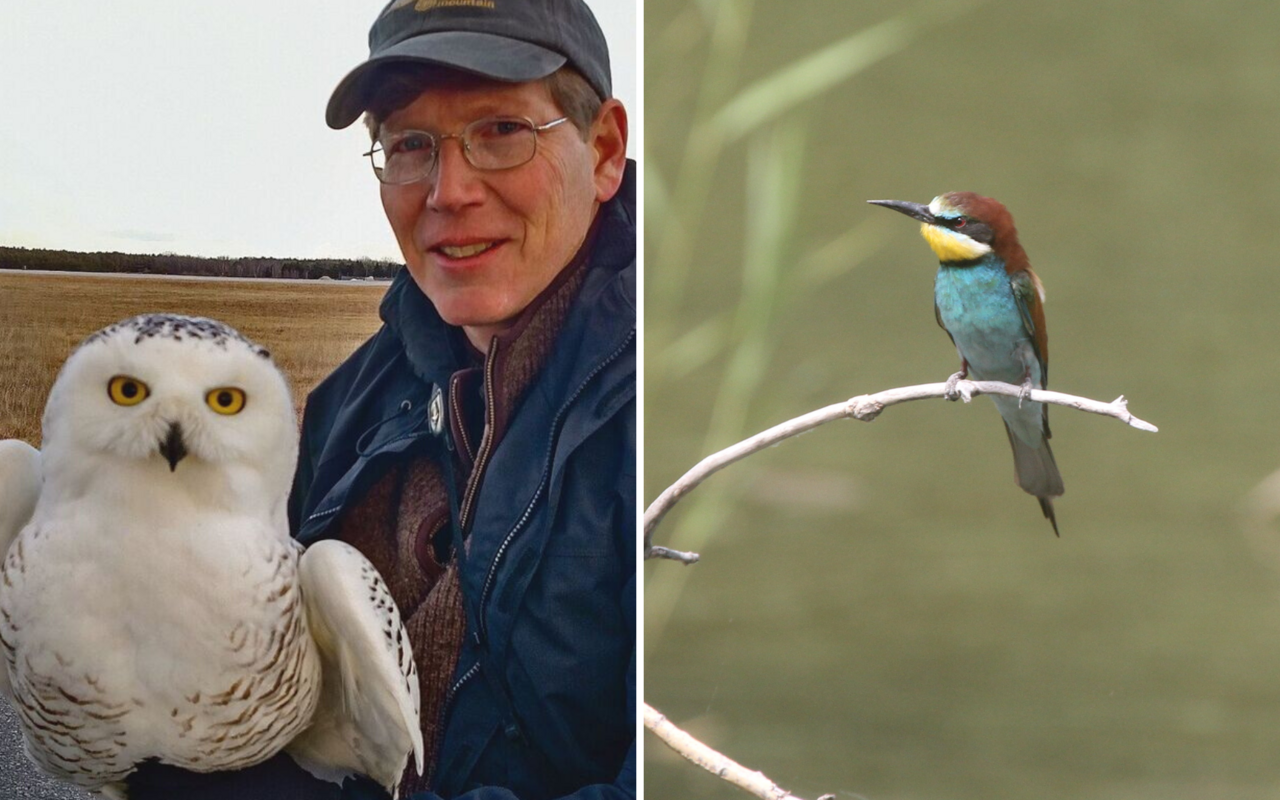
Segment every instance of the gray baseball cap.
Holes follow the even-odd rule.
[[[389,62],[415,61],[432,63],[501,81],[520,82],[542,79],[566,64],[575,68],[604,100],[611,96],[611,77],[607,44],[596,19],[583,0],[392,0],[383,10],[369,32],[370,58],[345,76],[331,95],[325,117],[330,128],[343,129],[360,117],[377,91],[378,67]]]

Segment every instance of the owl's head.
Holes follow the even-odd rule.
[[[287,382],[266,351],[225,324],[209,319],[174,315],[148,314],[118,322],[88,337],[67,359],[51,391],[43,419],[43,451],[48,462],[46,474],[78,475],[83,482],[102,478],[102,470],[123,469],[129,476],[188,473],[193,481],[231,489],[258,484],[269,498],[287,492],[295,465],[297,449],[296,422]]]

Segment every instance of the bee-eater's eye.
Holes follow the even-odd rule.
[[[121,406],[132,406],[141,403],[149,394],[149,389],[145,383],[129,376],[119,375],[112,378],[108,384],[108,395],[113,402]]]
[[[961,217],[954,221],[954,228],[961,228],[965,226],[967,222],[967,218]]]
[[[244,408],[246,401],[246,396],[243,390],[233,387],[224,387],[215,389],[207,393],[206,398],[207,405],[218,414],[227,415],[233,415],[238,413]]]

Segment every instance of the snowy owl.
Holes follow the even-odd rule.
[[[303,550],[287,533],[286,502],[297,452],[296,422],[287,384],[265,350],[216,320],[169,315],[143,315],[113,325],[87,338],[65,362],[46,404],[41,452],[17,441],[0,443],[0,580],[0,688],[21,718],[27,753],[46,773],[116,797],[136,765],[150,758],[202,773],[251,766],[285,749],[305,768],[332,781],[353,770],[371,776],[393,793],[411,752],[422,770],[418,684],[408,640],[388,591],[372,565],[351,546],[326,540]]]

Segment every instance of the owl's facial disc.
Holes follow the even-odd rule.
[[[78,482],[65,484],[73,491],[100,490],[112,483],[99,477],[107,470],[115,481],[150,480],[168,471],[173,490],[185,492],[197,502],[230,507],[251,504],[278,510],[287,495],[297,457],[296,418],[285,375],[271,362],[264,350],[218,322],[161,315],[145,315],[112,325],[89,338],[69,357],[51,391],[42,428],[50,459],[57,469],[76,473]]]

